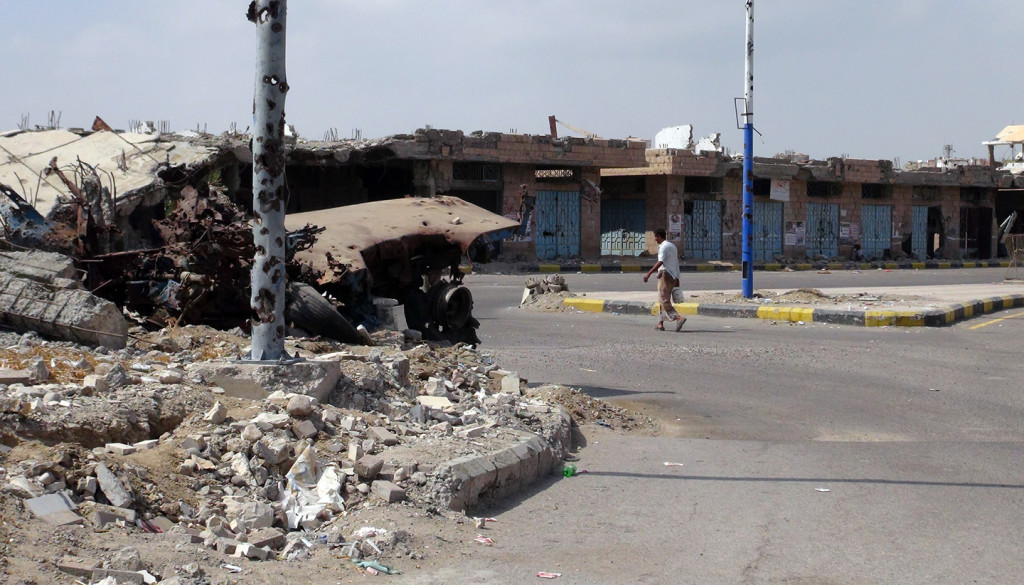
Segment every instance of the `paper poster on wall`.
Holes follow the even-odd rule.
[[[853,244],[859,243],[860,238],[859,229],[859,223],[852,223],[852,221],[849,225],[849,235],[850,243]]]
[[[852,243],[850,239],[850,222],[840,222],[840,232],[839,245],[849,245]]]
[[[682,237],[682,227],[683,219],[682,214],[674,213],[670,213],[668,216],[668,240],[680,240]]]
[[[805,223],[801,221],[787,221],[785,225],[784,238],[784,244],[791,246],[804,246],[806,241]]]
[[[770,199],[781,201],[790,201],[790,180],[786,179],[772,179],[770,191]]]

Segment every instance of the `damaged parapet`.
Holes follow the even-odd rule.
[[[128,324],[116,305],[81,289],[71,260],[59,254],[34,252],[0,252],[0,324],[21,332],[34,331],[43,335],[117,349],[125,348]]]

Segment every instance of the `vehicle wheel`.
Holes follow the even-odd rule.
[[[363,345],[364,341],[357,330],[336,308],[333,304],[322,296],[312,287],[306,284],[289,282],[286,286],[286,319],[308,332],[332,339],[345,343]]]

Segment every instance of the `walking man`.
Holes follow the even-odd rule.
[[[675,322],[675,330],[679,332],[687,319],[677,313],[673,305],[673,289],[679,286],[679,280],[680,272],[677,247],[666,239],[666,229],[658,228],[654,231],[655,239],[659,246],[658,251],[658,261],[643,277],[644,283],[648,282],[650,276],[657,271],[658,275],[658,289],[660,306],[659,315],[659,320],[656,326],[657,330],[663,331],[665,318]]]

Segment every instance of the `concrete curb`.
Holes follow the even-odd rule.
[[[980,315],[1017,307],[1024,307],[1024,294],[1012,294],[949,304],[941,308],[922,311],[904,310],[846,310],[830,308],[798,306],[681,303],[673,304],[677,311],[684,315],[700,315],[718,317],[731,317],[754,318],[795,322],[810,322],[862,326],[919,326],[936,327],[945,326]],[[628,301],[609,301],[579,297],[571,297],[564,300],[564,305],[581,311],[623,314],[656,315],[657,304]]]
[[[954,261],[938,261],[930,260],[923,262],[911,261],[889,262],[814,262],[790,264],[772,263],[755,264],[754,271],[782,271],[788,269],[793,271],[848,270],[904,270],[970,268],[1009,268],[1010,260]],[[654,264],[633,264],[623,265],[615,263],[541,263],[537,264],[526,263],[513,266],[518,273],[639,273],[648,271]],[[679,267],[682,272],[724,272],[739,271],[739,264],[720,264],[702,263],[700,264],[683,264]],[[462,271],[467,273],[490,274],[487,264],[478,264],[471,266],[461,266]]]
[[[553,405],[555,425],[545,433],[548,437],[522,431],[522,440],[515,445],[489,454],[459,457],[440,465],[434,474],[439,478],[444,478],[450,492],[449,509],[456,511],[464,511],[476,505],[482,496],[498,498],[509,496],[523,491],[536,481],[549,475],[557,469],[571,448],[572,435],[571,431],[572,419],[570,414],[564,407]]]

